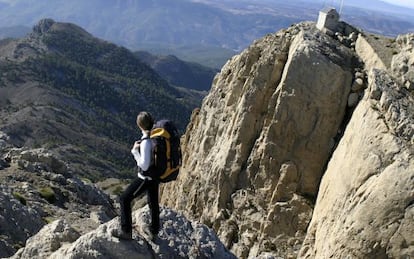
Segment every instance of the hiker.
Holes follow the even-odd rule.
[[[132,217],[131,204],[134,198],[138,197],[146,191],[147,193],[148,204],[150,208],[152,221],[148,233],[148,229],[142,229],[152,238],[158,235],[160,225],[159,218],[160,213],[158,200],[159,194],[159,182],[157,177],[153,176],[150,169],[152,156],[152,143],[150,139],[150,132],[155,122],[149,112],[140,112],[137,117],[137,125],[142,133],[142,137],[140,141],[136,141],[133,146],[131,151],[137,163],[139,169],[138,176],[125,190],[120,197],[120,201],[121,213],[120,217],[121,221],[121,230],[117,230],[112,234],[119,238],[128,240],[132,239]]]

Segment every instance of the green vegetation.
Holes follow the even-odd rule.
[[[179,59],[175,56],[171,55],[164,56],[160,55],[153,55],[147,52],[139,51],[134,53],[141,60],[150,66],[160,75],[170,83],[170,84],[188,89],[192,89],[202,91],[206,91],[210,90],[213,79],[218,70],[203,66],[196,63],[186,62]]]
[[[82,182],[84,182],[86,184],[90,184],[93,182],[88,178],[83,177],[81,178]]]
[[[27,203],[26,199],[21,193],[17,192],[13,192],[12,194],[21,204],[26,205]]]
[[[120,195],[123,191],[123,187],[120,185],[119,185],[115,187],[112,192],[113,195]]]
[[[56,201],[56,197],[55,193],[53,189],[49,187],[43,187],[38,190],[40,196],[50,203],[52,204]]]
[[[56,220],[55,218],[51,217],[44,217],[43,219],[46,224],[49,224]]]
[[[22,242],[18,242],[14,244],[13,243],[13,247],[16,251],[19,250],[19,249],[24,247],[26,245]]]
[[[0,61],[1,80],[2,84],[1,82],[0,86],[5,86],[5,82],[6,80],[14,83],[17,83],[21,81],[20,78],[21,73],[22,75],[22,68],[18,65],[11,62],[3,61],[1,63]]]
[[[97,40],[91,37],[87,38],[83,35],[78,35],[62,30],[44,35],[44,41],[52,49],[60,49],[55,53],[50,53],[41,57],[28,59],[24,64],[44,83],[50,85],[80,100],[100,115],[100,121],[95,121],[97,129],[104,129],[101,133],[116,139],[125,139],[135,128],[134,124],[126,131],[119,127],[120,122],[134,122],[136,114],[141,110],[148,110],[158,117],[168,117],[177,122],[180,129],[184,130],[193,108],[178,100],[183,97],[181,92],[172,87],[155,72],[126,49],[115,45]]]
[[[199,105],[201,95],[184,89],[171,86],[147,65],[143,63],[131,52],[126,49],[93,37],[80,28],[72,24],[55,23],[46,33],[33,34],[25,40],[29,42],[21,48],[22,62],[0,60],[1,80],[6,87],[14,86],[14,89],[32,87],[34,94],[18,104],[12,103],[6,112],[10,114],[27,107],[29,118],[25,121],[19,121],[10,126],[10,131],[18,137],[22,145],[51,149],[64,153],[66,161],[71,161],[71,168],[79,177],[83,177],[95,182],[107,177],[130,178],[133,174],[134,162],[129,150],[131,144],[140,134],[135,122],[137,113],[143,110],[151,112],[156,119],[168,118],[174,120],[182,134],[187,126],[193,108]],[[49,202],[54,202],[54,195],[45,195]],[[41,50],[37,48],[40,40]],[[29,46],[30,50],[24,49]]]

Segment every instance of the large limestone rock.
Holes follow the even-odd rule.
[[[399,48],[399,52],[395,55],[393,57],[391,65],[391,70],[397,78],[401,84],[407,88],[412,91],[414,90],[414,33],[411,34],[401,35],[397,37],[396,41]]]
[[[390,56],[388,51],[384,50],[384,46],[382,46],[381,42],[377,42],[376,36],[371,35],[359,34],[356,42],[355,49],[361,59],[363,59],[366,66],[375,68],[385,70],[390,66]]]
[[[328,36],[316,30],[314,23],[304,23],[275,34],[268,35],[229,61],[215,79],[211,90],[200,110],[195,112],[184,138],[184,163],[181,175],[176,183],[166,185],[163,191],[162,202],[214,227],[223,242],[241,257],[255,257],[268,250],[282,257],[295,257],[300,247],[312,214],[312,206],[324,168],[329,159],[345,111],[352,82],[354,57],[350,50]]]
[[[47,225],[43,228],[35,235],[27,240],[26,246],[18,251],[12,258],[44,258],[46,257],[61,247],[64,243],[68,243],[73,242],[79,238],[80,234],[74,229],[64,220],[57,220],[52,223]]]
[[[15,248],[12,244],[23,246],[27,238],[39,231],[44,224],[43,220],[37,211],[21,203],[26,201],[19,201],[15,198],[22,194],[16,193],[11,193],[11,190],[0,184],[0,257],[3,258],[15,252]]]
[[[18,251],[12,258],[54,258],[58,259],[63,258],[133,258],[135,259],[142,258],[221,258],[227,259],[236,258],[223,245],[213,231],[200,223],[188,221],[187,219],[168,208],[163,208],[160,215],[162,226],[159,236],[153,241],[146,239],[141,227],[134,231],[133,240],[131,241],[120,240],[112,236],[111,233],[115,228],[119,228],[119,221],[117,218],[100,226],[95,230],[81,236],[65,220],[58,220],[44,227],[39,233],[28,240],[25,248]],[[133,217],[137,225],[142,225],[145,229],[150,220],[149,210],[147,206],[134,212]]]
[[[414,258],[414,147],[414,97],[403,87],[399,86],[383,71],[371,70],[369,74],[369,87],[366,91],[363,99],[356,109],[342,139],[331,160],[322,181],[313,217],[299,258]]]

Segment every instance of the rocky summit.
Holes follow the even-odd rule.
[[[183,140],[184,164],[179,180],[163,189],[162,202],[214,228],[223,242],[240,258],[254,258],[262,256],[277,258],[409,258],[414,255],[414,190],[414,148],[414,106],[412,89],[413,51],[414,35],[407,35],[392,39],[364,33],[340,21],[335,31],[317,29],[314,23],[301,23],[256,41],[247,49],[227,62],[215,79],[211,90],[199,110],[195,110]]]

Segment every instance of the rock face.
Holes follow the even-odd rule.
[[[372,70],[369,74],[369,86],[363,99],[356,109],[342,139],[331,160],[322,181],[315,209],[305,242],[301,252],[300,258],[345,258],[349,255],[353,258],[411,258],[414,254],[414,148],[414,97],[405,89],[397,86],[384,71]]]
[[[46,226],[37,234],[28,240],[26,247],[18,251],[12,258],[112,258],[220,258],[237,258],[227,250],[212,230],[199,223],[189,221],[182,216],[167,208],[163,208],[160,215],[162,227],[158,237],[153,241],[146,239],[142,233],[142,230],[134,231],[133,240],[129,241],[120,240],[112,236],[111,233],[115,228],[119,228],[119,222],[117,218],[100,226],[95,230],[88,233],[82,236],[65,221],[58,220]],[[141,225],[145,228],[150,220],[149,210],[147,206],[134,212],[133,217],[137,225]]]
[[[272,251],[279,256],[295,256],[299,250],[312,214],[313,201],[317,194],[319,183],[334,146],[344,116],[353,79],[353,72],[356,65],[354,53],[332,38],[318,31],[313,23],[302,23],[257,41],[245,51],[228,62],[214,81],[212,88],[199,111],[195,112],[184,139],[184,166],[178,182],[164,187],[162,198],[164,203],[177,209],[214,227],[223,242],[242,258],[258,256],[265,251]]]
[[[367,37],[363,37],[361,34],[357,39],[355,48],[361,58],[364,59],[365,63],[368,67],[377,67],[375,68],[386,70],[387,66],[386,62],[380,57],[378,52],[372,46],[369,42]]]
[[[313,24],[303,23],[257,41],[245,51],[228,62],[214,81],[213,87],[200,109],[195,111],[184,138],[184,165],[179,181],[164,188],[162,198],[164,203],[214,227],[223,242],[240,258],[251,258],[270,255],[285,258],[393,258],[401,256],[407,258],[414,255],[413,214],[414,193],[413,188],[414,101],[412,93],[413,35],[400,36],[395,40],[387,38],[359,36],[356,43],[346,44],[337,37],[330,37],[315,30]]]
[[[400,35],[396,40],[400,50],[398,54],[394,55],[392,61],[391,66],[392,73],[400,80],[398,81],[412,92],[414,89],[414,34],[408,34],[406,35]]]

